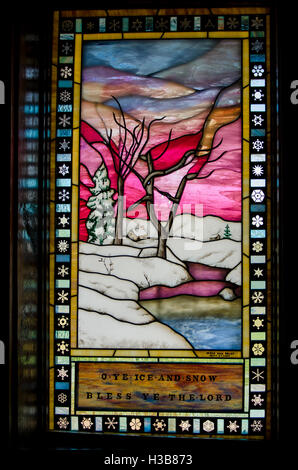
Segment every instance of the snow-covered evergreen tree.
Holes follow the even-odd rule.
[[[87,202],[87,207],[91,209],[91,211],[86,221],[86,226],[88,233],[88,242],[89,242],[101,245],[104,243],[112,243],[115,233],[115,216],[113,206],[115,202],[112,197],[114,193],[114,190],[110,188],[110,182],[105,164],[103,162],[93,176],[94,187],[89,189],[92,195]]]

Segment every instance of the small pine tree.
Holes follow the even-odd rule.
[[[88,242],[89,242],[101,245],[105,242],[112,242],[115,234],[115,218],[113,206],[115,202],[112,198],[114,190],[110,188],[110,182],[105,164],[103,162],[93,176],[94,187],[89,189],[92,194],[87,202],[87,207],[91,209],[91,211],[86,221],[86,226],[88,234]]]
[[[232,235],[230,229],[229,225],[228,223],[225,227],[224,234],[224,238],[230,239]]]

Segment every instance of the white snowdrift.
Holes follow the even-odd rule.
[[[131,349],[135,348],[148,349],[192,349],[192,346],[180,335],[167,326],[156,321],[143,325],[135,325],[119,321],[107,315],[101,315],[95,312],[80,309],[78,314],[79,334],[79,348],[124,348]]]
[[[133,282],[125,280],[118,279],[117,277],[110,275],[101,274],[79,271],[79,276],[78,281],[79,285],[87,287],[93,289],[98,292],[112,298],[121,299],[138,300],[139,294],[139,290],[137,286]]]
[[[126,246],[118,245],[99,245],[86,242],[79,242],[79,253],[86,254],[93,254],[95,255],[109,257],[125,255],[131,256],[135,256],[135,257],[139,256],[141,250],[138,248]]]
[[[156,319],[153,316],[136,302],[132,300],[119,300],[110,298],[91,289],[79,285],[78,295],[79,308],[104,314],[110,315],[120,320],[137,324],[141,324],[148,323]]]
[[[170,248],[167,247],[166,250],[166,259],[171,262],[176,263],[184,267],[186,267],[186,265],[178,258],[174,255],[170,249]],[[149,248],[143,248],[140,253],[139,256],[140,257],[153,257],[157,255],[157,248],[151,247],[147,247]]]
[[[242,283],[242,264],[240,263],[232,270],[228,273],[225,279],[227,281],[235,284],[240,286]]]
[[[231,240],[237,241],[241,241],[242,231],[242,226],[241,222],[228,221],[219,217],[208,215],[203,217],[196,215],[185,213],[183,214],[176,215],[171,232],[170,237],[188,238],[200,241],[210,241],[217,236],[221,239],[223,239],[225,235],[226,227],[228,224],[231,236]],[[151,221],[137,218],[133,219],[124,218],[123,223],[123,234],[125,235],[135,232],[136,237],[142,227],[142,233],[147,234],[148,239],[144,240],[135,241],[129,238],[125,239],[124,243],[134,247],[141,247],[154,246],[157,242],[157,232]]]
[[[94,255],[80,254],[79,261],[79,266],[82,271],[104,274],[110,274],[119,278],[132,281],[140,288],[147,288],[156,285],[163,285],[173,287],[192,279],[187,270],[182,266],[164,259],[154,257],[142,258],[138,258],[127,256],[111,257],[111,258]]]
[[[168,245],[175,255],[182,260],[200,263],[210,266],[232,269],[241,262],[241,243],[231,240],[225,239],[207,242],[202,243],[202,242],[196,240],[182,239],[172,239],[174,238],[168,240]]]

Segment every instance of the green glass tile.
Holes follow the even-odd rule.
[[[122,432],[126,432],[127,430],[127,418],[125,417],[120,417],[119,420],[119,431]]]
[[[69,288],[70,286],[70,280],[58,280],[60,279],[56,280],[55,287],[58,288]]]
[[[266,333],[264,332],[255,332],[251,333],[251,340],[254,341],[262,341],[266,340]]]
[[[69,313],[69,306],[57,305],[55,308],[55,313],[59,314],[64,313]]]
[[[106,32],[106,18],[99,18],[99,32],[104,33],[102,32]]]
[[[170,20],[170,31],[177,31],[177,17],[171,17]]]
[[[123,18],[122,19],[122,31],[125,32],[129,31],[129,18],[125,17]]]
[[[193,433],[195,434],[200,433],[200,419],[197,419],[197,418],[193,420]]]
[[[56,237],[61,237],[66,238],[64,237],[69,238],[70,236],[70,230],[68,229],[57,229],[56,232]]]
[[[82,19],[78,18],[79,19],[76,19],[75,29],[77,33],[82,33]]]
[[[262,31],[251,31],[250,34],[251,37],[264,37],[265,35],[266,34]]]
[[[100,432],[103,430],[102,425],[102,417],[96,417],[95,420],[95,431]]]
[[[218,30],[224,30],[224,17],[222,16],[218,16]]]
[[[266,314],[266,307],[251,307],[251,314],[254,315],[262,315]]]
[[[266,289],[266,281],[251,281],[251,289]]]
[[[60,34],[60,39],[63,40],[73,40],[74,38],[74,34],[72,33],[64,33]]]
[[[217,419],[217,432],[220,434],[224,433],[224,420],[222,419]]]
[[[199,15],[198,17],[194,17],[194,31],[200,31],[201,29],[201,18]]]
[[[153,17],[146,17],[145,22],[145,28],[146,32],[152,32],[153,30]]]
[[[247,16],[241,16],[241,30],[243,31],[247,31],[249,28],[249,17]]]
[[[176,419],[174,418],[169,418],[168,421],[168,432],[176,432]]]
[[[73,62],[73,57],[71,56],[67,57],[69,56],[63,56],[59,57],[59,63],[63,63],[66,64],[64,63],[72,64]]]
[[[58,339],[69,339],[69,331],[60,330],[56,330],[55,334],[55,338]]]
[[[252,358],[251,361],[251,366],[265,366],[266,364],[266,359],[264,358]]]
[[[71,430],[73,431],[77,431],[79,430],[79,426],[78,417],[76,416],[71,416]]]
[[[248,430],[249,424],[248,419],[243,419],[241,422],[241,434],[248,434]]]
[[[70,361],[70,357],[59,356],[55,356],[55,364],[60,365],[69,365]]]
[[[250,410],[250,417],[253,418],[264,418],[265,416],[265,410],[261,410],[255,409],[257,410]]]

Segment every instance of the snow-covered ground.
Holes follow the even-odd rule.
[[[187,262],[198,263],[216,268],[230,269],[224,280],[235,285],[241,285],[241,223],[228,222],[231,238],[224,238],[227,221],[214,217],[195,218],[186,214],[176,218],[173,232],[176,236],[182,221],[184,238],[172,237],[167,240],[166,259],[158,258],[156,254],[157,239],[144,237],[144,233],[148,233],[150,221],[130,220],[125,233],[130,235],[123,240],[124,245],[96,245],[80,241],[79,248],[78,307],[79,307],[78,322],[79,346],[86,348],[112,348],[191,349],[192,346],[185,337],[163,323],[145,307],[151,303],[140,302],[140,290],[162,287],[169,289],[195,282],[188,270]],[[138,241],[132,236],[134,224],[137,224]],[[198,227],[194,231],[194,222],[198,223]]]

